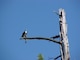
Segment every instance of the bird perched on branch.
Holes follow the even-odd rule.
[[[27,33],[26,29],[22,34],[21,38],[22,36],[22,39],[25,39],[25,43],[26,43]]]
[[[28,31],[24,31],[22,34],[21,38],[22,36],[22,38],[26,38],[27,32]]]

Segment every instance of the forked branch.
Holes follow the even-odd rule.
[[[20,39],[29,40],[37,39],[40,40],[45,40],[50,41],[56,43],[61,44],[61,42],[50,38],[38,37],[24,37]]]

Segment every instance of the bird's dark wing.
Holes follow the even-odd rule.
[[[25,32],[23,32],[22,35],[23,38],[25,36]]]

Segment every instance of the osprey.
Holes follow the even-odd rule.
[[[22,34],[21,38],[22,36],[22,38],[26,38],[27,32],[28,31],[24,31]]]
[[[26,38],[27,38],[26,34],[27,36],[27,31],[26,30],[22,33],[22,37],[21,35],[22,39],[25,39],[25,43],[27,43]]]

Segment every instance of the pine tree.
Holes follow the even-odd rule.
[[[41,55],[43,54],[39,54],[38,56],[38,60],[44,60],[43,56]]]

